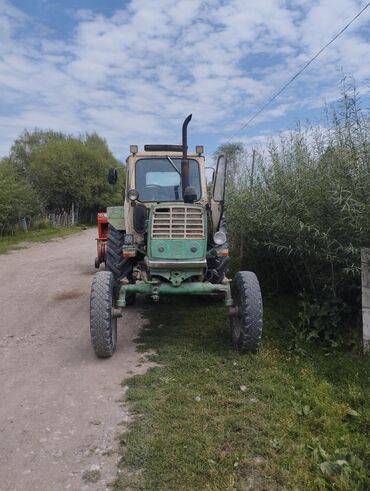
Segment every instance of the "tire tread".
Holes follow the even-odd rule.
[[[114,279],[112,273],[107,271],[96,272],[91,286],[90,307],[90,330],[91,342],[96,355],[100,358],[107,358],[112,356],[115,350],[115,345],[112,339],[112,303]]]
[[[118,283],[122,278],[126,277],[130,278],[132,272],[133,264],[131,260],[122,256],[122,249],[124,242],[125,231],[117,230],[110,224],[108,224],[108,234],[106,254],[106,270],[112,272],[115,282]],[[134,303],[136,298],[136,293],[131,292],[126,295],[126,304],[130,305]]]
[[[255,273],[248,271],[240,271],[235,275],[234,284],[234,295],[240,295],[241,323],[241,331],[239,339],[234,339],[234,344],[240,353],[257,352],[261,341],[263,320],[263,309],[261,292],[259,283]]]

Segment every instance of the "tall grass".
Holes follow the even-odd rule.
[[[344,81],[341,98],[335,106],[326,109],[326,121],[324,126],[300,125],[269,142],[267,150],[256,152],[254,167],[251,163],[252,154],[246,150],[236,166],[234,159],[229,178],[229,190],[227,200],[227,220],[232,250],[240,268],[255,270],[268,288],[279,291],[288,289],[304,294],[310,305],[306,312],[306,322],[315,315],[320,316],[325,308],[328,315],[324,316],[328,323],[336,324],[344,312],[359,305],[360,291],[360,248],[370,246],[370,122],[369,113],[361,110],[359,96],[354,86]],[[333,306],[340,316],[333,316]]]

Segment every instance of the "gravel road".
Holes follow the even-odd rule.
[[[93,264],[96,250],[96,230],[88,230],[78,234],[44,243],[34,243],[27,248],[0,255],[0,300],[1,304],[0,329],[0,490],[105,490],[116,475],[118,458],[116,437],[129,417],[126,409],[119,401],[124,394],[120,382],[129,374],[143,372],[146,367],[132,343],[143,323],[139,307],[130,307],[125,314],[125,320],[118,319],[118,350],[110,360],[100,360],[95,357],[90,344],[89,331],[89,294],[92,277],[95,271]],[[96,483],[88,482],[89,478],[98,479]]]

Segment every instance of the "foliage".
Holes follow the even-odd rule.
[[[370,245],[370,122],[368,114],[360,110],[358,94],[354,88],[345,85],[341,101],[327,113],[327,127],[297,126],[294,130],[281,134],[277,140],[271,140],[267,149],[257,153],[252,177],[251,156],[245,153],[243,161],[239,163],[239,178],[229,181],[227,201],[227,221],[231,244],[238,263],[238,267],[255,270],[266,286],[275,291],[291,290],[304,293],[306,302],[324,306],[327,301],[353,307],[358,306],[360,297],[360,249]],[[327,326],[333,325],[334,320],[326,317]]]
[[[333,349],[338,348],[339,345],[349,347],[353,344],[353,340],[348,335],[348,325],[352,325],[351,321],[354,317],[354,310],[347,304],[338,298],[334,297],[330,297],[322,301],[302,298],[300,305],[301,308],[298,317],[298,327],[306,341],[314,341],[319,340],[323,346],[327,346]]]
[[[119,163],[110,152],[105,141],[95,134],[87,135],[83,138],[75,138],[51,131],[37,130],[31,133],[26,131],[15,141],[10,153],[10,160],[17,168],[22,170],[28,179],[43,198],[49,210],[71,209],[72,202],[81,209],[97,210],[102,209],[113,202],[117,201],[122,190],[122,185],[114,189],[107,183],[106,177],[109,167],[119,167]],[[123,173],[120,173],[123,180]]]
[[[96,134],[92,134],[77,138],[49,130],[36,130],[32,132],[26,131],[13,143],[9,157],[0,164],[0,234],[14,232],[21,217],[33,218],[37,213],[71,210],[72,204],[79,210],[81,216],[103,210],[108,206],[121,205],[125,176],[125,170],[112,154],[105,141]],[[107,174],[110,167],[120,167],[118,184],[114,187],[107,183]]]
[[[303,357],[290,353],[291,334],[287,328],[289,322],[295,323],[296,305],[294,299],[280,297],[277,301],[265,303],[264,337],[261,351],[255,355],[239,356],[232,350],[225,306],[207,306],[204,301],[186,298],[176,300],[176,309],[171,308],[171,299],[164,299],[154,308],[146,308],[150,323],[140,335],[143,350],[154,350],[158,354],[150,359],[158,364],[143,375],[124,381],[129,387],[127,394],[134,417],[128,432],[121,436],[121,476],[113,489],[189,490],[193,489],[216,490],[311,490],[364,491],[370,488],[368,438],[369,434],[370,394],[368,390],[369,358],[346,351],[332,354],[306,343],[303,347],[308,355]]]
[[[21,217],[25,217],[29,218],[34,216],[41,211],[41,200],[36,192],[25,177],[18,169],[14,167],[8,159],[3,159],[0,163],[0,235],[7,233],[13,233],[16,225],[18,224]]]

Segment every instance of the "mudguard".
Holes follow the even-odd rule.
[[[107,209],[107,213],[108,223],[112,225],[116,230],[125,230],[124,211],[124,207],[122,206],[116,206],[114,207],[108,207]]]

